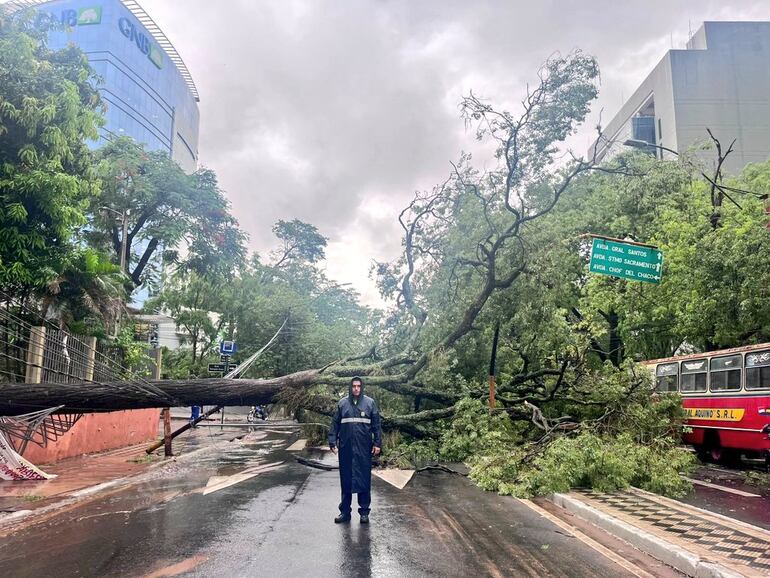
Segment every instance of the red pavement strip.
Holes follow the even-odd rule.
[[[119,478],[133,475],[147,469],[150,464],[159,458],[148,459],[145,453],[147,443],[136,445],[95,454],[88,454],[66,459],[56,463],[40,466],[42,470],[57,477],[48,480],[10,481],[0,482],[0,511],[30,510],[49,504],[51,498],[67,494]]]
[[[56,463],[39,465],[43,471],[58,476],[49,480],[9,481],[0,481],[0,527],[15,523],[36,511],[53,511],[60,507],[65,507],[80,499],[108,489],[121,487],[130,483],[135,477],[152,468],[171,463],[162,457],[162,447],[151,458],[145,451],[150,441],[135,445],[66,459]],[[196,451],[211,448],[214,443],[229,440],[235,431],[225,429],[219,436],[210,431],[194,429],[185,436],[174,441],[175,457],[190,455]]]

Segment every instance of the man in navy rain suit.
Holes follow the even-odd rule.
[[[340,514],[334,521],[338,523],[350,522],[351,515],[352,494],[357,492],[360,518],[361,523],[368,523],[371,499],[371,457],[379,455],[381,450],[381,439],[382,435],[379,411],[376,402],[370,397],[363,395],[363,380],[359,377],[354,377],[349,388],[349,395],[339,401],[333,417],[329,435],[329,443],[332,451],[339,454],[339,466],[342,498],[339,506]]]

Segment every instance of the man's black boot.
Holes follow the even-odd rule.
[[[369,518],[368,514],[365,514],[360,516],[360,523],[363,524],[368,524],[369,522]]]
[[[338,524],[341,523],[346,523],[351,521],[351,516],[349,515],[345,515],[341,514],[335,518],[334,522]]]

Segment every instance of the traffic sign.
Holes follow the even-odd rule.
[[[231,355],[222,354],[224,355],[220,355],[220,362],[225,363],[229,363],[229,361],[231,357]]]
[[[227,372],[235,370],[238,366],[237,364],[228,364],[227,367]]]
[[[224,372],[228,371],[228,364],[222,363],[208,363],[208,371],[212,373],[220,372]]]
[[[220,341],[220,353],[223,354],[234,355],[237,351],[237,345],[235,341]]]
[[[662,272],[663,254],[660,250],[647,246],[595,237],[593,241],[589,268],[590,272],[627,279],[652,283],[660,283]]]

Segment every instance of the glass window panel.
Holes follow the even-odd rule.
[[[741,386],[741,370],[739,369],[734,370],[711,372],[711,391],[719,391],[740,390]]]
[[[747,367],[746,372],[746,390],[765,389],[770,389],[770,365],[766,366],[756,367]]]
[[[770,366],[770,351],[760,351],[746,354],[746,368],[755,367]]]
[[[675,375],[679,373],[679,365],[676,361],[675,363],[659,364],[656,368],[656,375],[661,376]]]
[[[710,386],[712,392],[740,390],[741,386],[742,356],[739,354],[725,357],[713,358],[710,363],[711,372],[710,377]]]
[[[666,376],[658,376],[656,379],[656,391],[663,393],[672,392],[676,392],[678,388],[678,375],[668,375]]]
[[[690,373],[707,372],[707,359],[695,359],[693,360],[686,360],[681,363],[681,373],[683,374]]]
[[[725,357],[713,358],[711,361],[711,371],[726,370],[739,368],[742,366],[741,359],[741,355],[739,354]]]
[[[684,393],[705,392],[707,380],[706,378],[707,374],[705,371],[698,373],[683,373],[681,377],[681,383],[680,390]]]
[[[661,392],[677,392],[679,381],[679,364],[675,361],[674,363],[660,364],[656,367],[656,391]]]

